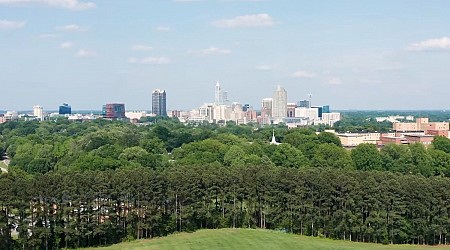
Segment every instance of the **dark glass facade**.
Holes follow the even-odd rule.
[[[59,114],[63,115],[67,114],[71,114],[71,106],[66,103],[65,103],[60,106],[59,107]]]
[[[302,100],[297,102],[297,107],[309,108],[310,106],[310,102],[307,100]]]

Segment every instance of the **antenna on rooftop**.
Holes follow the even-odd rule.
[[[309,107],[307,108],[311,108],[312,104],[312,94],[310,93],[308,94],[309,98]]]

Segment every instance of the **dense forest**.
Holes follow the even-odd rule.
[[[288,129],[282,126],[263,128],[248,126],[202,124],[193,126],[181,124],[174,120],[161,119],[156,123],[144,126],[102,120],[80,123],[63,120],[43,122],[10,122],[0,125],[0,153],[5,153],[11,160],[8,173],[0,175],[0,245],[2,249],[53,249],[105,245],[127,240],[160,236],[179,231],[192,231],[202,228],[243,227],[275,229],[299,234],[366,242],[426,244],[450,244],[450,158],[450,139],[437,136],[429,149],[420,144],[402,145],[387,145],[379,150],[373,145],[363,144],[352,150],[343,149],[336,135],[325,132],[317,133],[311,128]],[[273,130],[280,145],[269,145]]]

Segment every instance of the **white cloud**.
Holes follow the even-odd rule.
[[[68,49],[73,47],[73,43],[71,42],[64,42],[60,44],[59,48],[64,49]]]
[[[26,23],[25,21],[14,21],[4,20],[0,20],[0,30],[8,30],[19,29],[24,27]]]
[[[268,71],[272,70],[272,67],[268,65],[259,65],[254,68],[261,71]]]
[[[81,32],[86,31],[86,29],[75,24],[70,24],[68,25],[55,27],[55,29],[60,31],[75,32]]]
[[[231,50],[227,49],[222,49],[214,47],[209,47],[211,48],[204,49],[200,52],[205,55],[217,55],[230,54],[231,52]]]
[[[43,39],[47,39],[56,38],[60,36],[58,34],[50,33],[48,34],[43,34],[39,35],[39,38]]]
[[[156,30],[160,32],[166,32],[170,31],[170,27],[164,26],[160,26],[156,27]]]
[[[303,71],[297,71],[292,74],[292,77],[299,78],[314,78],[318,75],[316,74],[311,72]]]
[[[86,10],[91,9],[96,7],[96,4],[92,2],[88,2],[76,0],[0,0],[0,5],[7,5],[22,6],[35,5],[33,4],[39,5],[43,5],[51,7],[55,7],[60,8],[72,10]]]
[[[187,52],[191,54],[204,55],[226,55],[231,53],[231,50],[227,49],[223,49],[215,47],[212,47],[208,48],[200,50],[191,50]]]
[[[368,79],[362,78],[364,79],[359,79],[360,84],[361,83],[368,84],[379,84],[383,82],[379,80]]]
[[[80,49],[76,54],[76,57],[86,58],[90,57],[94,57],[97,56],[97,53],[93,51],[89,51],[84,49]]]
[[[148,57],[140,58],[130,57],[128,60],[129,63],[136,64],[151,64],[158,65],[167,64],[171,63],[171,59],[167,57]]]
[[[342,80],[341,79],[336,77],[333,77],[328,80],[328,84],[333,85],[340,85],[342,84]]]
[[[448,37],[441,37],[443,38],[438,38],[425,40],[417,43],[414,43],[407,47],[407,50],[414,51],[422,51],[443,50],[450,50],[450,38]]]
[[[253,15],[248,15],[238,16],[231,19],[224,19],[213,21],[212,24],[213,25],[217,27],[227,28],[244,27],[267,27],[272,26],[276,23],[275,22],[271,16],[267,14],[257,14]]]
[[[153,47],[145,45],[140,44],[138,45],[134,45],[129,49],[136,51],[145,51],[152,50],[153,48]]]

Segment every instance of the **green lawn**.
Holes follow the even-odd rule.
[[[7,169],[8,169],[8,166],[4,163],[2,162],[4,161],[0,161],[0,167]]]
[[[399,245],[387,245],[363,243],[357,243],[346,241],[342,241],[309,237],[302,236],[267,230],[237,229],[221,229],[219,230],[202,230],[192,233],[181,233],[159,238],[148,240],[142,240],[114,245],[109,247],[99,248],[90,248],[88,249],[107,250],[117,250],[121,249],[132,250],[163,249],[245,249],[253,249],[258,250],[271,249],[296,249],[303,250],[330,249],[337,250],[350,249],[354,250],[373,249],[396,249],[400,250],[409,249],[433,249],[442,247]]]

